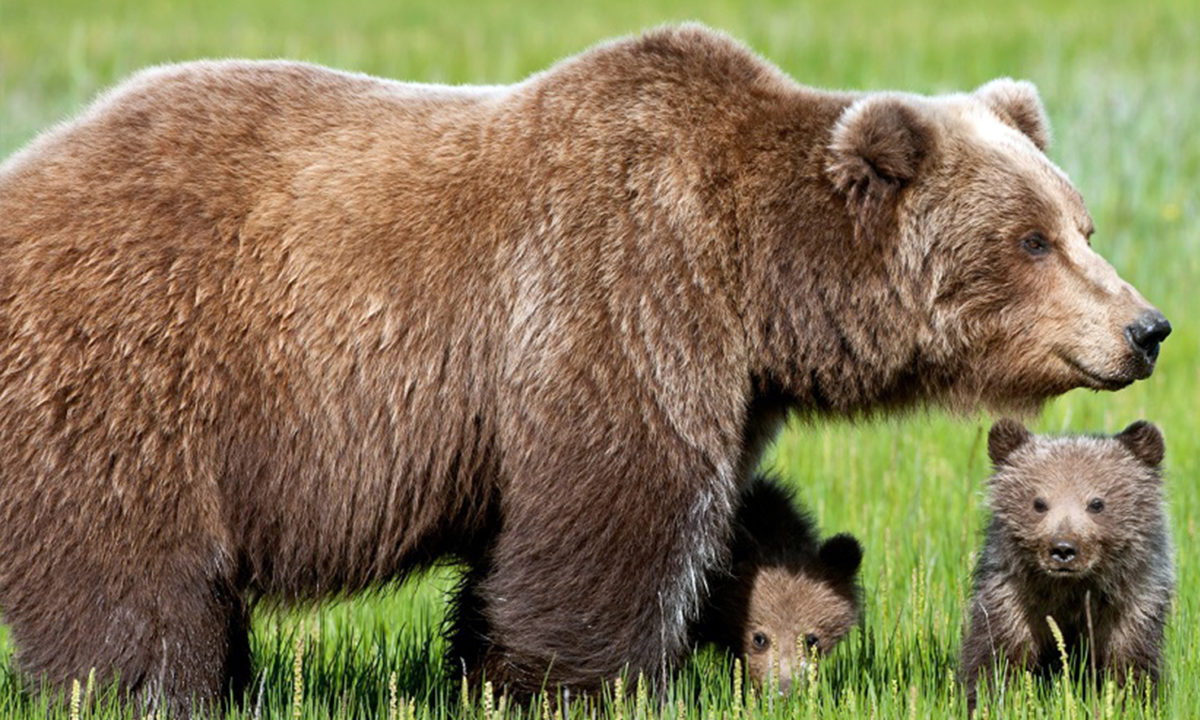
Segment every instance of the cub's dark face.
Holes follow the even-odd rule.
[[[832,649],[857,623],[861,611],[855,575],[861,562],[861,546],[849,535],[838,535],[823,543],[816,559],[799,571],[783,567],[767,567],[758,571],[753,578],[741,650],[751,679],[762,687],[774,681],[782,692],[789,691],[793,682],[801,681],[810,663]]]
[[[988,449],[996,469],[991,481],[991,507],[995,520],[1020,550],[1022,562],[1051,576],[1067,579],[1103,575],[1106,567],[1123,559],[1144,541],[1143,535],[1161,521],[1163,499],[1160,469],[1164,449],[1161,433],[1152,425],[1140,421],[1113,437],[1073,437],[1049,438],[1032,435],[1020,424],[1002,419],[991,430]]]

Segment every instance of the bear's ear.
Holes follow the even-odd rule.
[[[1036,87],[1028,81],[1018,81],[1008,78],[1000,78],[987,83],[976,90],[974,94],[1004,122],[1030,138],[1040,151],[1046,152],[1050,143],[1050,133],[1048,120]]]
[[[1153,424],[1143,420],[1139,420],[1131,424],[1119,434],[1114,437],[1126,446],[1137,459],[1151,467],[1158,467],[1164,458],[1165,450],[1165,445],[1163,437],[1159,429]]]
[[[888,206],[898,191],[916,177],[922,160],[928,155],[932,144],[933,130],[913,101],[895,95],[875,94],[856,101],[843,112],[833,131],[827,172],[837,190],[846,196],[849,208],[860,224],[869,223],[876,212]]]
[[[818,558],[822,565],[829,574],[836,579],[848,579],[854,576],[860,566],[863,554],[861,546],[855,537],[846,533],[840,533],[823,542],[818,551]]]
[[[1010,454],[1031,438],[1031,433],[1019,422],[1011,419],[1003,418],[996,422],[989,431],[988,440],[988,454],[993,464],[997,467],[1005,463]]]

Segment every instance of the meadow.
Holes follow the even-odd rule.
[[[8,155],[46,127],[76,112],[103,89],[142,66],[202,57],[290,57],[399,79],[443,83],[508,83],[606,38],[670,21],[696,19],[732,33],[799,81],[814,86],[940,92],[971,89],[996,76],[1026,77],[1038,85],[1055,130],[1050,155],[1080,187],[1096,222],[1093,246],[1165,313],[1174,325],[1153,378],[1114,394],[1076,391],[1050,403],[1032,427],[1043,432],[1115,432],[1139,417],[1159,423],[1167,437],[1166,479],[1180,585],[1167,636],[1165,681],[1156,703],[1137,693],[1095,692],[1078,678],[1011,684],[981,707],[980,718],[1193,717],[1200,711],[1200,557],[1195,547],[1200,505],[1200,337],[1192,313],[1200,310],[1200,11],[1192,0],[1120,2],[1081,0],[1010,4],[934,0],[906,7],[890,0],[832,2],[712,0],[527,1],[507,4],[451,0],[300,2],[270,0],[0,0],[0,157]],[[970,575],[984,520],[987,415],[955,417],[932,411],[862,423],[790,424],[766,460],[814,511],[825,532],[851,531],[864,542],[865,621],[792,696],[763,698],[743,689],[729,661],[703,652],[686,665],[662,697],[634,691],[626,702],[567,706],[570,717],[642,718],[843,717],[964,717],[968,714],[954,675]],[[542,717],[545,706],[497,708],[483,701],[462,705],[459,678],[442,672],[439,627],[456,569],[448,566],[370,596],[316,607],[255,613],[255,686],[233,717],[351,718]],[[74,715],[69,706],[50,707],[46,696],[21,691],[10,669],[0,669],[0,718]],[[109,690],[80,680],[84,717],[119,717]],[[0,668],[7,668],[13,647],[0,624]]]

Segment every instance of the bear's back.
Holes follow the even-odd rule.
[[[122,85],[0,167],[0,450],[15,460],[0,470],[0,499],[33,503],[23,516],[49,512],[27,489],[52,482],[76,505],[106,502],[113,483],[131,508],[164,500],[204,512],[190,526],[231,540],[252,558],[275,558],[250,572],[269,590],[298,595],[318,586],[357,588],[422,553],[421,538],[457,535],[456,518],[484,511],[501,450],[519,458],[530,441],[519,406],[533,398],[551,398],[565,418],[592,420],[594,411],[556,385],[597,380],[633,402],[651,402],[652,393],[677,394],[677,345],[705,337],[732,357],[741,330],[726,298],[736,268],[714,211],[699,194],[744,120],[782,88],[778,72],[723,36],[686,27],[602,46],[509,88],[459,88],[403,84],[288,62],[201,62],[150,70]],[[710,445],[718,434],[689,415],[675,430]],[[735,408],[739,382],[721,375],[722,398],[704,402]],[[302,536],[306,526],[334,533],[315,544]],[[562,422],[561,436],[574,441],[575,425]],[[732,361],[713,364],[713,373],[731,373]],[[403,531],[414,541],[379,541]],[[318,580],[310,569],[333,568]]]

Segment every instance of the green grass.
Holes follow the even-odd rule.
[[[1142,416],[1161,424],[1168,439],[1168,489],[1180,588],[1167,639],[1167,676],[1160,702],[1148,712],[1139,696],[1115,703],[1130,716],[1191,717],[1200,705],[1200,557],[1196,552],[1200,466],[1200,336],[1191,320],[1200,286],[1200,141],[1200,17],[1192,0],[1118,3],[1084,0],[1006,7],[939,0],[900,10],[889,0],[838,3],[622,0],[591,3],[533,0],[519,9],[460,0],[348,1],[327,4],[236,0],[0,0],[0,155],[7,155],[48,125],[75,112],[100,90],[141,66],[205,56],[293,57],[403,79],[437,82],[511,82],[604,38],[672,20],[697,19],[732,32],[802,82],[825,87],[896,88],[924,92],[968,89],[1001,74],[1029,78],[1040,87],[1056,133],[1051,154],[1080,187],[1096,220],[1095,246],[1172,319],[1175,327],[1154,377],[1116,394],[1072,393],[1050,404],[1036,426],[1043,431],[1114,431]],[[953,418],[933,413],[880,422],[789,427],[768,460],[815,510],[825,531],[851,530],[865,542],[866,620],[798,696],[765,702],[735,696],[728,663],[703,653],[681,671],[667,699],[600,708],[600,716],[635,718],[650,712],[698,718],[783,715],[789,717],[966,717],[960,690],[952,681],[969,575],[983,520],[984,441],[988,417]],[[441,570],[389,592],[347,603],[284,614],[260,613],[255,620],[256,689],[239,717],[292,717],[296,639],[303,638],[301,713],[303,717],[389,717],[390,681],[418,719],[458,715],[458,680],[441,674],[438,628],[454,571]],[[989,717],[1104,717],[1105,701],[1076,684],[1059,682],[1008,688],[986,711]],[[47,697],[17,693],[12,676],[0,670],[0,717],[47,715]],[[0,661],[13,651],[0,625]],[[103,701],[94,717],[117,716]]]

